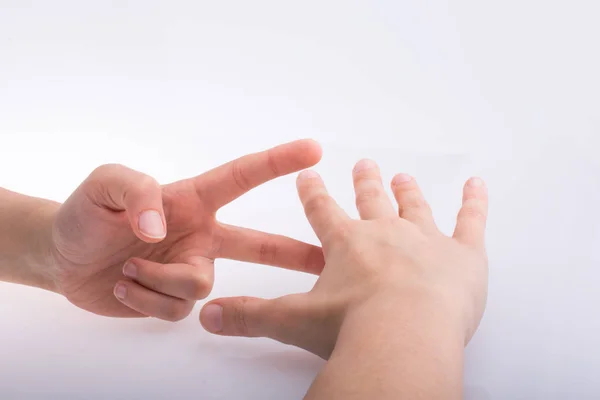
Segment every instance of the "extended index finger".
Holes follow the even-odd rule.
[[[312,140],[298,140],[269,149],[265,151],[244,156],[207,172],[196,178],[195,182],[197,190],[202,196],[215,210],[234,200],[250,190],[272,179],[313,166],[321,159],[321,149],[318,143]]]
[[[333,232],[339,231],[343,224],[350,220],[349,216],[345,213],[328,193],[320,176],[314,171],[309,170],[303,172],[298,176],[297,183],[298,194],[302,203],[308,220],[317,236],[325,248],[327,241]]]

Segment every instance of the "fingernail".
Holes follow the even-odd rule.
[[[298,180],[302,180],[315,178],[319,178],[319,174],[316,172],[312,170],[304,170],[306,171],[302,171],[298,176]]]
[[[167,235],[165,229],[160,213],[155,210],[146,210],[140,214],[139,219],[138,225],[141,232],[146,236],[152,238],[163,238]]]
[[[209,332],[216,333],[220,332],[222,329],[222,313],[223,309],[221,305],[215,304],[209,304],[204,308],[203,313],[204,319],[203,317],[204,326]]]
[[[484,186],[484,181],[480,178],[474,177],[476,178],[472,178],[468,181],[468,185],[475,188],[482,187]]]
[[[412,180],[412,178],[410,175],[406,174],[398,174],[393,178],[392,183],[393,185],[397,185],[408,182]]]
[[[120,284],[117,284],[114,290],[114,293],[116,297],[120,299],[124,299],[125,298],[127,293],[127,289],[124,285]]]
[[[373,161],[369,159],[363,159],[358,162],[355,166],[353,170],[354,173],[358,173],[365,170],[372,169],[377,167],[377,164]]]
[[[128,262],[124,265],[123,270],[123,274],[128,277],[131,278],[135,279],[137,275],[137,269],[136,265],[131,262]]]

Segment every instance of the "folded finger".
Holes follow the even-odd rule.
[[[194,306],[194,302],[173,297],[163,294],[155,292],[135,282],[122,280],[115,285],[114,292],[115,297],[126,306],[144,315],[170,321],[178,321],[188,316]]]
[[[202,257],[198,257],[186,263],[176,263],[164,264],[150,261],[138,258],[134,258],[127,261],[123,268],[123,274],[143,286],[155,292],[165,294],[172,297],[189,300],[198,300],[207,297],[212,289],[214,277],[214,266],[213,261]]]

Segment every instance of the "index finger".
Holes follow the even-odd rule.
[[[341,225],[350,220],[349,216],[345,213],[328,193],[321,178],[316,172],[310,170],[302,172],[298,177],[297,185],[299,196],[302,203],[308,220],[317,236],[325,248],[325,244],[332,233],[341,228]]]
[[[229,203],[250,190],[272,179],[313,166],[321,159],[321,149],[318,143],[312,140],[298,140],[269,149],[265,151],[244,156],[207,172],[201,175],[195,179],[196,189],[202,196],[215,210]]]

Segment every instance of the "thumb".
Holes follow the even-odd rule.
[[[132,229],[136,236],[146,242],[154,243],[162,240],[166,235],[166,225],[163,207],[162,194],[162,187],[152,178],[142,173],[117,164],[110,164],[99,167],[91,173],[82,186],[85,195],[96,205],[114,211],[125,211]]]
[[[200,322],[206,330],[212,333],[228,336],[261,337],[276,337],[281,336],[281,323],[287,319],[285,312],[276,304],[282,300],[278,299],[271,300],[249,297],[234,297],[214,300],[203,307],[200,314]]]
[[[200,312],[200,322],[206,330],[212,333],[225,336],[266,337],[307,350],[323,358],[328,358],[331,353],[336,336],[323,320],[322,316],[315,315],[315,308],[308,294],[294,294],[270,300],[250,297],[236,297],[216,299],[206,304]]]

